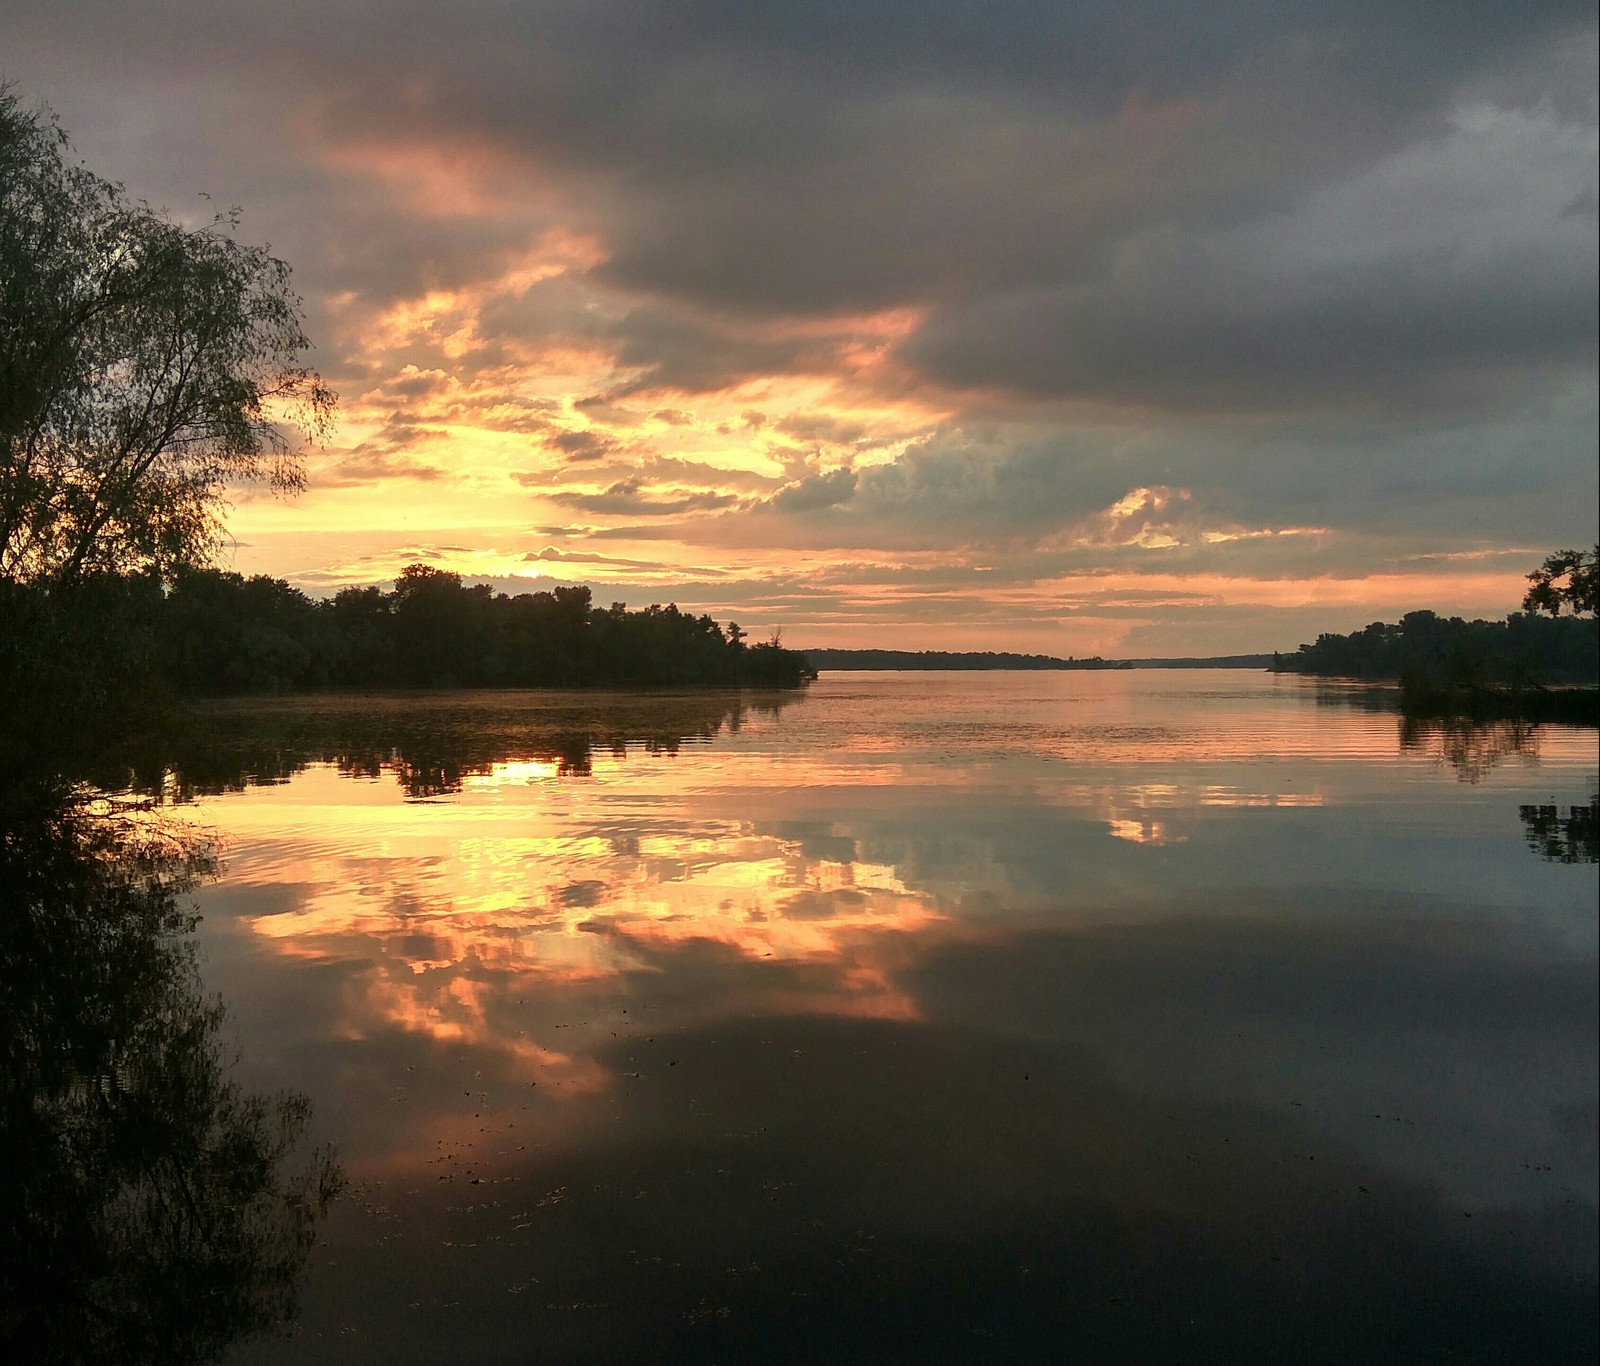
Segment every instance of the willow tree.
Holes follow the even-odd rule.
[[[107,573],[170,573],[211,559],[222,538],[221,514],[230,485],[254,482],[292,490],[304,482],[295,444],[326,434],[335,397],[300,356],[308,347],[301,301],[290,287],[288,266],[264,250],[234,241],[235,216],[224,214],[196,228],[174,221],[76,162],[53,115],[23,109],[13,91],[0,89],[0,579],[54,587]]]

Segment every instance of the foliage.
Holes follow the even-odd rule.
[[[0,819],[10,796],[26,787],[23,777],[59,788],[62,772],[81,777],[122,749],[131,737],[157,725],[166,710],[154,627],[165,604],[159,582],[148,577],[95,576],[48,590],[0,579],[0,775]]]
[[[1530,612],[1546,612],[1558,617],[1563,606],[1569,607],[1573,613],[1594,616],[1600,609],[1600,543],[1592,551],[1562,550],[1548,557],[1540,568],[1527,576],[1531,585],[1522,602],[1523,610]]]
[[[177,577],[155,612],[162,671],[173,688],[197,695],[298,691],[334,687],[552,687],[702,685],[793,687],[814,676],[803,656],[772,642],[748,646],[735,627],[726,632],[708,616],[686,614],[671,604],[630,611],[623,603],[596,609],[586,586],[511,596],[484,585],[464,585],[459,575],[418,564],[406,567],[390,593],[374,587],[344,589],[329,601],[316,601],[282,580],[208,570],[187,571]]]
[[[1413,689],[1533,688],[1553,684],[1594,682],[1600,669],[1595,621],[1513,614],[1502,621],[1465,621],[1459,617],[1443,618],[1428,610],[1407,613],[1398,624],[1376,622],[1350,635],[1322,634],[1314,644],[1302,644],[1296,654],[1276,657],[1274,667],[1282,671],[1336,677],[1411,681]]]
[[[9,1361],[179,1363],[211,1360],[235,1339],[283,1323],[292,1315],[316,1220],[343,1181],[329,1154],[302,1149],[309,1111],[303,1098],[249,1095],[228,1077],[229,1059],[217,1038],[224,1008],[201,994],[183,894],[213,867],[209,850],[151,813],[71,796],[32,808],[7,801],[0,829],[0,1129],[4,1136],[7,1179],[0,1191],[0,1350]]]
[[[223,215],[196,229],[181,225],[68,159],[67,139],[49,114],[23,111],[14,94],[0,86],[0,578],[56,585],[107,572],[173,571],[207,561],[222,537],[218,513],[228,484],[245,479],[294,489],[302,477],[278,418],[290,419],[313,438],[327,431],[335,397],[298,357],[309,345],[286,265],[263,250],[234,242],[235,216]]]

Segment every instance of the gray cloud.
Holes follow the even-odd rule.
[[[829,473],[811,475],[780,490],[769,499],[766,506],[774,511],[792,513],[836,506],[848,502],[857,488],[857,476],[852,470],[839,469]]]
[[[724,571],[702,566],[683,566],[660,561],[650,561],[608,556],[596,553],[565,550],[554,547],[547,547],[539,551],[527,553],[523,558],[529,563],[553,563],[592,565],[599,569],[630,570],[675,575],[690,575],[709,578],[721,575]]]
[[[1594,129],[1559,123],[1551,116],[1478,110],[1464,113],[1451,130],[1310,197],[1294,211],[1191,237],[1155,227],[1126,242],[1106,275],[1081,288],[1011,294],[948,310],[909,342],[908,354],[946,381],[1183,408],[1299,408],[1331,399],[1354,405],[1473,407],[1558,366],[1586,372],[1595,364],[1597,314],[1593,222],[1567,211],[1577,196],[1594,194]]]
[[[615,439],[598,432],[579,430],[566,430],[546,436],[546,443],[561,451],[570,461],[586,461],[598,459],[615,451],[619,444]]]
[[[658,497],[645,492],[640,480],[631,478],[618,481],[599,493],[585,493],[566,490],[544,491],[546,497],[557,503],[592,514],[663,517],[728,508],[739,502],[735,495],[705,492],[690,492]],[[523,483],[531,483],[529,477],[518,476]]]
[[[609,329],[609,338],[615,343],[617,365],[640,373],[618,386],[609,397],[613,399],[657,391],[713,392],[750,378],[797,371],[830,372],[835,368],[834,347],[806,338],[774,338],[753,333],[741,320],[724,318],[673,305],[649,305],[632,310]]]
[[[778,431],[798,441],[812,443],[850,444],[861,440],[870,430],[866,424],[858,420],[844,419],[822,412],[795,413],[775,424]]]
[[[1136,488],[1170,487],[1192,494],[1186,515],[1211,528],[1310,526],[1334,528],[1339,543],[1318,550],[1325,563],[1352,563],[1350,547],[1363,535],[1390,537],[1396,546],[1575,543],[1593,539],[1598,485],[1593,447],[1597,408],[1592,384],[1580,379],[1565,386],[1548,385],[1492,414],[1419,412],[1403,423],[1388,415],[1285,417],[1268,421],[1219,415],[1133,428],[1108,419],[1063,425],[1048,419],[950,424],[911,445],[893,462],[858,469],[852,498],[809,498],[810,483],[791,485],[796,503],[767,502],[770,511],[807,511],[779,536],[796,545],[922,548],[986,545],[1031,548],[1041,539],[1102,512]],[[1182,558],[1210,562],[1225,554],[1271,555],[1286,564],[1308,553],[1305,543],[1229,549],[1206,545]],[[771,544],[773,529],[751,525],[748,541]],[[1117,562],[1113,547],[1096,550],[1103,563]]]
[[[607,320],[588,313],[570,282],[545,282],[489,325],[608,337],[635,378],[618,389],[706,391],[754,374],[834,367],[829,346],[752,333],[731,315],[778,317],[932,303],[935,316],[902,354],[940,381],[1167,406],[1281,406],[1332,395],[1355,403],[1480,394],[1485,370],[1506,385],[1544,363],[1593,364],[1593,229],[1585,213],[1559,214],[1593,198],[1593,101],[1574,94],[1593,73],[1592,6],[1487,4],[1445,11],[1432,4],[1009,5],[979,14],[965,3],[709,4],[671,10],[641,3],[394,5],[376,26],[364,6],[291,5],[269,15],[242,3],[197,7],[173,1],[137,13],[110,4],[22,5],[12,21],[21,77],[54,69],[91,106],[116,98],[82,88],[103,79],[129,103],[175,82],[207,131],[196,160],[222,171],[243,151],[254,199],[279,196],[302,273],[375,305],[431,287],[453,288],[503,268],[538,232],[559,222],[599,233],[610,254],[595,276],[651,299]],[[495,156],[506,200],[478,213],[410,203],[403,180],[382,191],[258,132],[261,106],[278,109],[293,137],[324,149],[433,144],[444,157]],[[1471,97],[1496,100],[1534,129],[1521,139],[1467,138],[1454,179],[1426,156],[1450,141],[1449,112]],[[1413,185],[1383,185],[1383,166],[1420,158]],[[1365,215],[1340,186],[1400,196]],[[1507,211],[1560,191],[1562,203],[1544,217]],[[1357,249],[1330,255],[1322,238],[1337,225]]]

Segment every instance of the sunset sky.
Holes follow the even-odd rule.
[[[188,222],[237,204],[242,234],[293,265],[320,371],[341,394],[341,424],[295,500],[242,494],[229,519],[236,565],[324,593],[425,561],[513,591],[584,581],[600,603],[674,602],[794,643],[1147,655],[1272,650],[1419,607],[1497,617],[1518,606],[1525,573],[1556,548],[1597,538],[1597,27],[1593,3],[974,3],[970,0],[715,0],[678,4],[615,0],[289,0],[271,5],[233,0],[6,0],[0,78],[55,112],[87,165]]]

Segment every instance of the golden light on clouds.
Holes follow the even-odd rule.
[[[1101,504],[1024,531],[999,531],[993,519],[1033,515],[1025,490],[1006,491],[1003,465],[942,466],[932,457],[959,408],[951,397],[912,379],[898,352],[928,321],[925,307],[765,320],[685,315],[658,324],[708,355],[688,367],[657,351],[630,357],[629,330],[651,306],[604,280],[607,248],[596,235],[552,226],[490,274],[452,288],[433,287],[363,315],[353,303],[341,326],[369,379],[348,394],[340,444],[313,461],[312,492],[291,506],[250,499],[235,518],[246,569],[339,538],[342,550],[300,574],[315,589],[389,578],[417,559],[516,591],[551,582],[599,582],[618,592],[804,632],[800,643],[927,645],[930,631],[951,647],[1019,646],[1065,653],[1117,653],[1124,639],[1184,613],[1404,612],[1425,601],[1515,602],[1519,577],[1447,561],[1425,573],[1413,557],[1386,573],[1331,564],[1349,552],[1350,536],[1324,524],[1250,524],[1212,512],[1186,485],[1136,484]],[[494,163],[427,152],[416,194],[450,212],[488,212]],[[409,151],[392,147],[349,154],[363,174],[395,180]],[[504,334],[507,313],[543,318],[533,346]],[[926,502],[944,518],[896,528],[897,509]],[[1008,500],[963,534],[959,523],[977,504]]]

